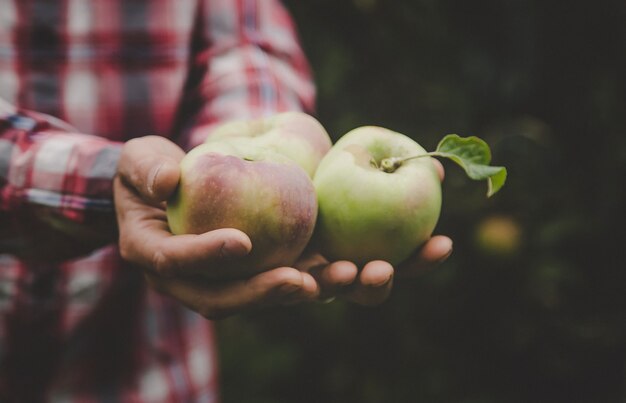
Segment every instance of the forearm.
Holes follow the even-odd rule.
[[[64,131],[35,113],[19,111],[4,104],[0,108],[0,205],[1,221],[4,228],[11,228],[0,233],[0,252],[8,252],[20,255],[26,250],[43,255],[48,259],[57,252],[65,258],[68,254],[84,252],[117,239],[116,235],[112,194],[112,184],[121,144],[88,135]]]

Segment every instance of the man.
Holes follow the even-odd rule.
[[[277,0],[65,0],[0,0],[0,143],[0,401],[69,401],[85,399],[110,399],[116,401],[215,401],[217,397],[214,339],[211,319],[259,307],[338,296],[362,304],[381,303],[390,293],[394,269],[387,262],[372,262],[360,269],[350,262],[328,262],[311,251],[293,267],[277,268],[240,281],[192,283],[185,274],[190,268],[209,267],[246,255],[252,247],[246,234],[233,229],[223,229],[195,236],[174,236],[168,231],[163,205],[178,183],[178,162],[189,148],[203,141],[216,124],[230,119],[260,116],[287,110],[313,110],[314,88],[289,15]],[[444,259],[452,249],[447,237],[434,237],[405,270],[410,273]]]

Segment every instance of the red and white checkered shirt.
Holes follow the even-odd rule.
[[[122,263],[117,250],[112,185],[121,143],[131,138],[151,134],[166,136],[187,149],[203,140],[211,126],[227,119],[259,116],[286,110],[312,110],[315,93],[307,63],[298,43],[290,16],[277,0],[0,0],[0,402],[37,402],[41,401],[210,402],[217,401],[216,364],[211,323],[167,298],[146,289],[137,269]]]

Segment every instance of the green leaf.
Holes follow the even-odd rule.
[[[464,169],[466,173],[472,180],[488,180],[488,189],[487,196],[489,197],[496,193],[504,184],[506,180],[507,172],[505,167],[497,166],[490,166],[491,156],[491,151],[486,142],[476,136],[472,136],[463,138],[455,134],[451,134],[444,137],[439,143],[436,151],[429,155],[445,157],[451,159]]]

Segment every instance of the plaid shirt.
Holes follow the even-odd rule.
[[[203,140],[212,125],[228,119],[252,117],[287,110],[312,110],[314,93],[307,63],[299,46],[289,14],[277,0],[0,0],[0,402],[93,401],[107,399],[126,402],[217,401],[214,335],[210,322],[144,287],[139,270],[121,262],[116,246],[116,232],[112,198],[112,181],[122,141],[152,133],[168,137],[186,149]]]

